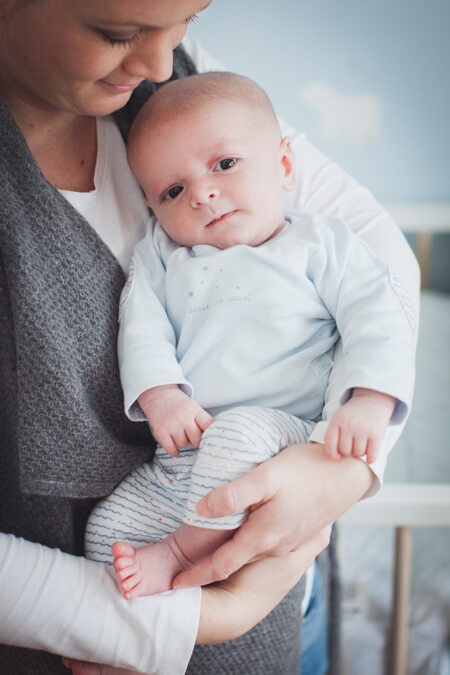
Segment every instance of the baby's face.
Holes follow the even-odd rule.
[[[147,201],[168,235],[179,244],[190,247],[200,244],[208,244],[223,249],[240,244],[257,246],[275,234],[283,224],[283,188],[292,189],[294,180],[292,151],[286,139],[280,140],[280,133],[275,122],[262,113],[254,114],[246,105],[225,100],[213,102],[158,124],[139,139],[130,162],[146,194]]]

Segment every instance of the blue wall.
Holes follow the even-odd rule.
[[[250,76],[260,83],[271,97],[279,114],[305,133],[320,148],[364,184],[383,202],[450,202],[450,38],[450,0],[378,0],[369,4],[358,0],[266,0],[215,0],[190,29],[191,36],[200,39],[203,45],[228,68]]]

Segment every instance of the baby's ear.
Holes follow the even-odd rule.
[[[146,206],[150,209],[152,217],[154,214],[150,203],[146,196],[144,194],[144,202]]]
[[[283,172],[283,176],[282,187],[287,191],[291,191],[294,189],[296,182],[296,177],[295,156],[289,137],[283,137],[280,143],[281,161]]]

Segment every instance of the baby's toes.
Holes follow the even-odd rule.
[[[135,561],[132,561],[131,564],[125,566],[118,570],[116,567],[116,577],[121,581],[127,579],[138,572],[138,566]]]
[[[131,600],[137,597],[141,597],[143,594],[141,590],[141,585],[139,581],[135,586],[128,591],[123,591],[123,595],[126,600]]]
[[[115,559],[113,565],[117,573],[127,568],[133,567],[134,569],[136,566],[136,559],[133,555],[133,557],[120,557]]]
[[[135,555],[135,549],[130,545],[124,542],[115,542],[112,546],[111,551],[114,558],[125,557],[131,557]]]
[[[142,574],[138,571],[123,581],[120,585],[120,589],[126,599],[130,599],[140,594],[137,590],[133,595],[133,592],[142,580]]]

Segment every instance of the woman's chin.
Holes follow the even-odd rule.
[[[98,95],[90,101],[86,103],[86,114],[94,116],[103,116],[111,114],[125,106],[128,102],[134,90],[130,88],[122,91],[112,91],[103,86],[100,91],[100,95]]]

